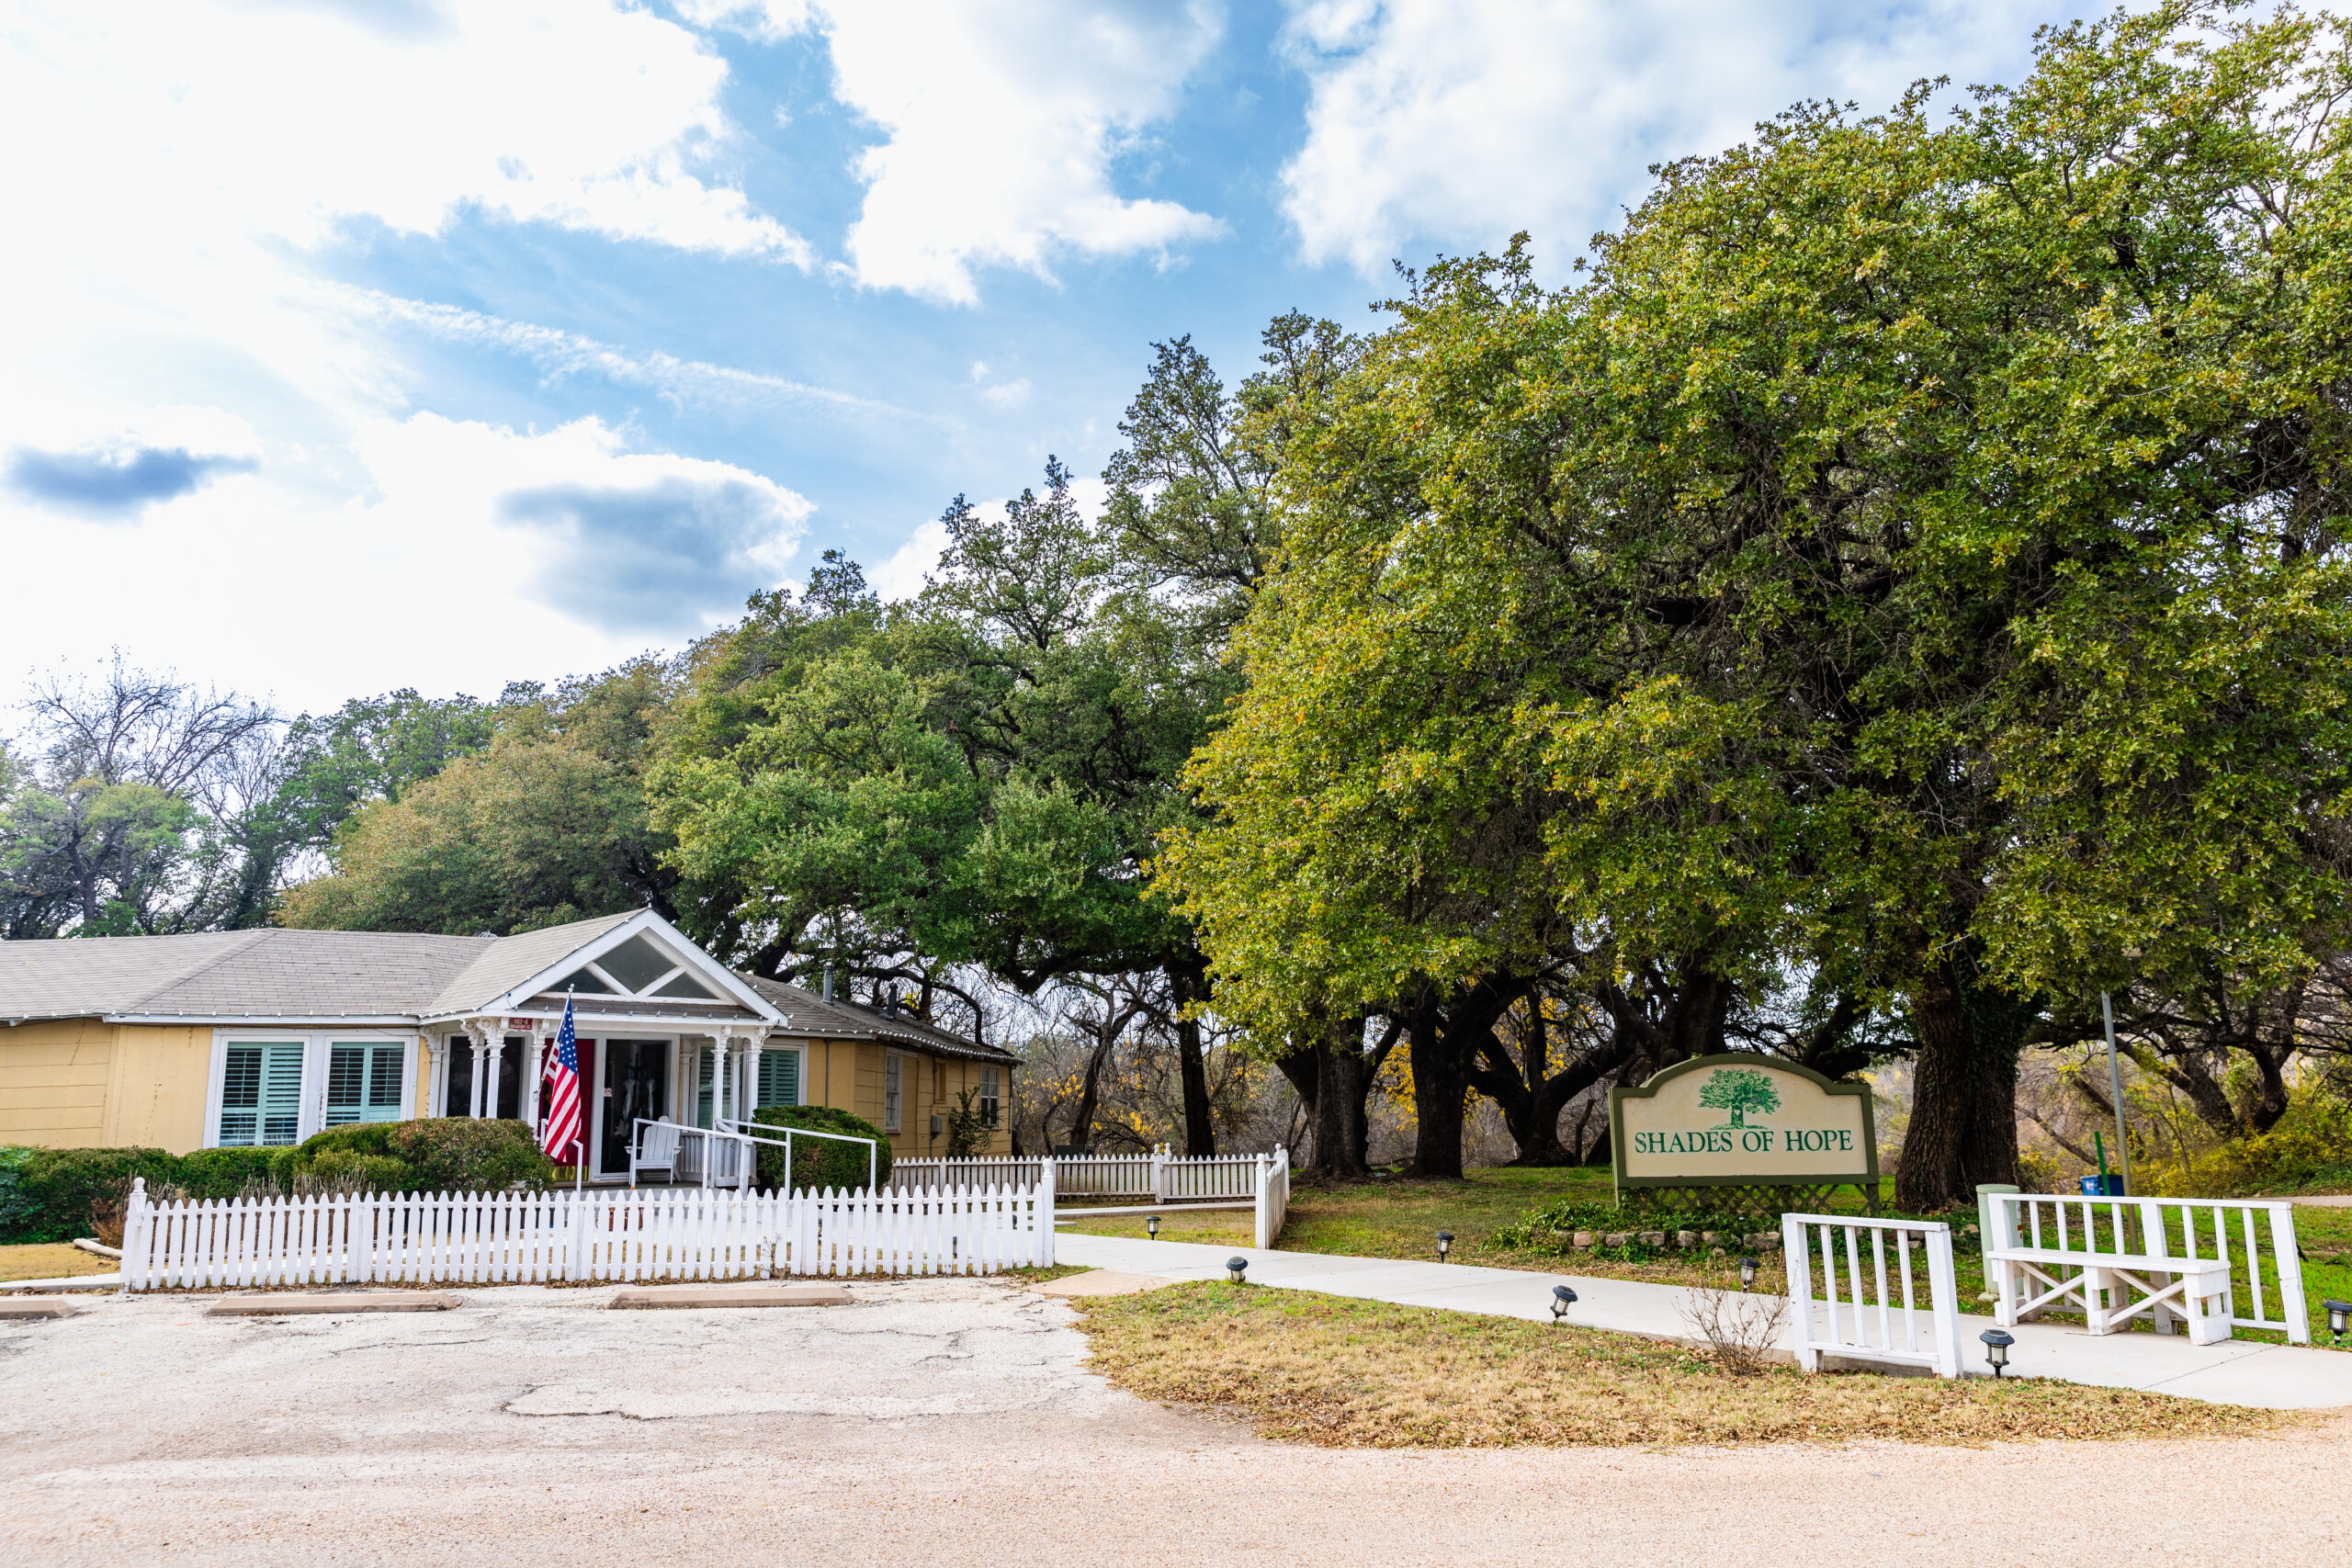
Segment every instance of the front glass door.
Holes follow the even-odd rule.
[[[628,1156],[638,1118],[658,1119],[665,1113],[670,1042],[614,1040],[603,1045],[603,1118],[598,1174],[625,1177],[628,1170]]]

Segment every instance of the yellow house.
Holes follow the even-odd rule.
[[[944,1153],[946,1118],[966,1089],[990,1125],[987,1153],[1008,1152],[1001,1110],[1017,1058],[899,1012],[837,1000],[728,969],[650,909],[504,937],[266,930],[165,936],[0,942],[0,1143],[63,1146],[155,1145],[169,1150],[292,1144],[333,1124],[427,1116],[537,1117],[541,1081],[568,997],[574,1007],[589,1180],[626,1180],[637,1123],[668,1119],[701,1127],[772,1104],[826,1105],[854,1112],[886,1130],[897,1157]]]

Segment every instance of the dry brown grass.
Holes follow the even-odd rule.
[[[120,1263],[61,1243],[50,1244],[27,1244],[0,1247],[0,1283],[16,1280],[74,1277],[116,1271]]]
[[[1091,1365],[1111,1382],[1145,1398],[1227,1409],[1248,1416],[1261,1435],[1336,1447],[1621,1446],[1878,1439],[1968,1445],[2037,1438],[2233,1438],[2272,1433],[2308,1417],[2041,1380],[2000,1382],[1849,1374],[1804,1375],[1784,1366],[1736,1379],[1695,1351],[1600,1331],[1341,1298],[1292,1290],[1208,1282],[1076,1302],[1092,1342]]]

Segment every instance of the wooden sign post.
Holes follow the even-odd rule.
[[[1751,1190],[1745,1194],[1710,1191],[1711,1202],[1735,1198],[1734,1207],[1766,1209],[1850,1183],[1860,1189],[1874,1211],[1880,1176],[1870,1086],[1836,1082],[1813,1070],[1761,1055],[1741,1053],[1698,1057],[1666,1068],[1640,1087],[1611,1090],[1611,1143],[1618,1202],[1624,1203],[1629,1192],[1644,1197],[1664,1196],[1667,1190]]]

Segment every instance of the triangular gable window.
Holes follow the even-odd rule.
[[[606,985],[589,970],[582,968],[551,987],[550,990],[558,994],[570,990],[575,990],[583,994],[612,994],[612,987]]]
[[[631,993],[643,993],[663,976],[679,967],[678,962],[642,936],[634,936],[596,958],[597,967]]]
[[[714,1001],[722,999],[686,974],[681,973],[652,994],[657,997],[672,998],[687,998]]]

